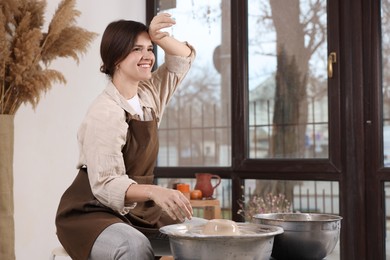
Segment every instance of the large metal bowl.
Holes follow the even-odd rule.
[[[339,238],[342,217],[336,215],[322,214],[290,213],[271,213],[267,214],[258,214],[254,216],[254,223],[277,226],[284,228],[284,233],[275,237],[272,253],[272,257],[278,260],[286,259],[313,260],[322,259],[331,254]]]
[[[272,251],[274,236],[282,233],[284,229],[274,226],[269,226],[252,223],[236,223],[240,231],[240,235],[234,235],[230,236],[224,235],[206,235],[202,232],[204,224],[195,226],[187,224],[180,224],[170,225],[160,228],[161,232],[169,236],[171,250],[175,260],[216,260],[220,259],[227,260],[237,259],[242,260],[269,260]]]

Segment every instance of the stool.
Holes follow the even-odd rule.
[[[221,218],[221,214],[220,201],[216,199],[212,199],[208,200],[190,200],[191,206],[194,208],[202,208],[204,211],[204,218],[209,220],[212,219],[219,219]]]
[[[51,254],[49,259],[51,260],[55,260],[55,257],[58,256],[65,256],[69,257],[68,253],[65,250],[62,246],[59,246],[52,250]]]

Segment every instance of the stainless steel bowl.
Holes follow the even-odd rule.
[[[271,213],[267,214],[258,214],[254,216],[254,223],[277,226],[284,228],[284,233],[275,237],[272,253],[272,257],[278,260],[286,259],[313,260],[322,259],[331,254],[339,239],[339,235],[341,226],[341,221],[342,217],[336,215],[322,214],[290,213]]]
[[[248,259],[255,260],[269,260],[272,250],[274,236],[282,233],[283,229],[279,227],[250,223],[236,223],[240,231],[240,235],[227,236],[221,235],[206,235],[202,232],[204,224],[195,226],[187,224],[179,224],[171,225],[160,228],[161,232],[169,236],[171,250],[175,260],[198,260],[219,259],[228,260],[237,259],[244,260]]]

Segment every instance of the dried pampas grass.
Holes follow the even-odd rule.
[[[49,25],[47,32],[42,32],[46,4],[46,0],[1,0],[0,13],[0,114],[14,114],[23,103],[29,103],[35,108],[39,102],[41,94],[49,90],[53,82],[67,83],[61,72],[49,68],[50,63],[58,57],[72,58],[79,63],[79,55],[85,53],[91,41],[95,38],[96,34],[76,26],[76,19],[81,13],[75,9],[75,0],[62,0],[57,9]]]

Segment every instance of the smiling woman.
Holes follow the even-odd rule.
[[[157,128],[165,107],[171,97],[190,68],[196,52],[189,44],[178,41],[160,29],[172,26],[176,22],[167,14],[161,14],[154,17],[149,27],[137,21],[120,20],[112,22],[107,26],[102,38],[100,51],[102,60],[101,72],[107,75],[109,81],[105,90],[95,100],[90,107],[82,123],[78,133],[80,153],[78,166],[79,172],[73,183],[65,192],[60,202],[56,219],[57,235],[64,248],[73,259],[105,259],[109,260],[130,259],[151,259],[162,253],[154,251],[155,243],[164,244],[162,251],[170,253],[168,238],[162,239],[159,228],[165,225],[179,223],[191,218],[193,213],[190,201],[179,191],[155,185],[153,172],[158,150]],[[152,68],[155,61],[152,42],[161,47],[166,53],[165,63],[152,73]]]
[[[2,0],[0,11],[0,132],[1,159],[6,161],[0,161],[0,183],[2,183],[0,201],[2,208],[0,212],[0,237],[8,239],[1,243],[0,252],[0,259],[15,259],[14,239],[15,235],[14,224],[13,160],[14,152],[14,116],[23,104],[30,104],[35,109],[44,93],[51,89],[53,82],[66,83],[66,79],[62,72],[51,68],[51,63],[59,58],[66,58],[70,57],[79,62],[79,55],[85,53],[96,34],[88,31],[76,25],[76,19],[81,13],[75,9],[75,0],[63,0],[59,3],[46,32],[43,27],[45,20],[44,12],[48,2],[35,0],[27,1]]]

